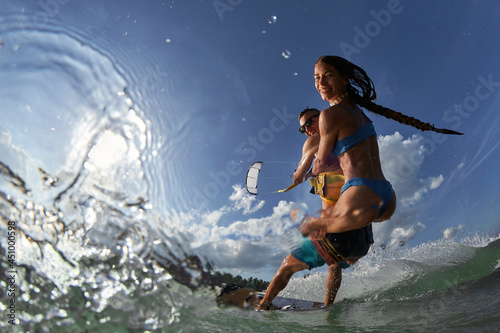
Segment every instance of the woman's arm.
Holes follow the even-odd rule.
[[[322,111],[319,118],[319,129],[320,139],[317,152],[312,171],[314,175],[318,175],[322,172],[327,171],[330,163],[330,158],[333,149],[336,143],[339,129],[335,125],[336,121],[335,117],[335,113],[332,109],[334,108],[331,107]]]

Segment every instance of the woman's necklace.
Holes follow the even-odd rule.
[[[348,92],[346,92],[340,96],[336,99],[332,101],[330,101],[330,106],[333,106],[341,102],[341,100],[347,96],[348,96]]]

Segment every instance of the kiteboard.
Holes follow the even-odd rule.
[[[270,310],[291,311],[297,311],[314,310],[321,309],[325,306],[323,302],[319,302],[290,298],[277,296],[273,300],[269,308]],[[264,294],[257,294],[261,300],[264,296]]]
[[[250,288],[242,288],[234,284],[229,284],[224,287],[216,300],[220,306],[236,306],[245,309],[253,310],[258,305],[263,298],[265,294],[254,290]],[[323,304],[324,303],[277,296],[273,300],[267,310],[275,310],[288,311],[292,310],[297,311],[314,310],[323,308]]]

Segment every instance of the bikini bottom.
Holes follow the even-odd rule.
[[[342,188],[341,195],[345,191],[352,186],[361,186],[363,185],[369,188],[374,192],[381,198],[382,202],[381,207],[375,207],[381,209],[377,218],[381,216],[386,212],[389,207],[392,200],[393,191],[392,186],[387,180],[377,180],[357,177],[347,180]]]

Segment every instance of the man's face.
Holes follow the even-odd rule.
[[[319,116],[320,114],[316,111],[309,111],[304,114],[299,121],[301,127],[303,127],[305,131],[304,133],[308,136],[310,136],[314,134],[319,132],[318,121],[319,123]]]
[[[260,301],[260,300],[254,289],[246,288],[238,288],[240,289],[233,290],[229,292],[225,293],[217,298],[218,304],[223,305],[232,305],[237,306],[241,308],[254,308]]]

